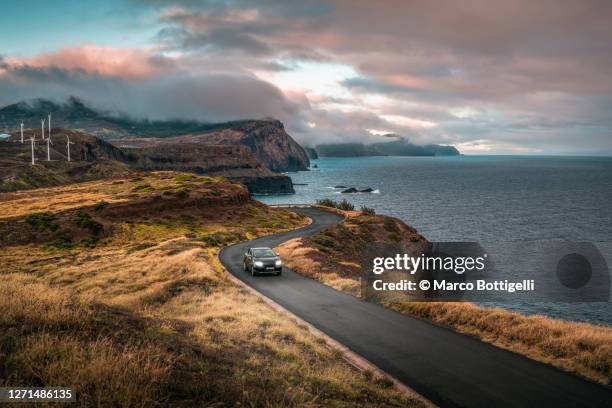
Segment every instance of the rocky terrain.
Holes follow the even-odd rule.
[[[130,164],[137,169],[148,170],[175,170],[217,176],[223,176],[246,185],[250,192],[260,194],[283,193],[294,193],[293,186],[291,180],[288,176],[273,172],[261,164],[245,146],[237,145],[211,145],[195,143],[177,143],[172,140],[164,140],[163,143],[155,144],[140,148],[126,148],[122,149],[129,155]]]
[[[251,120],[253,121],[235,122],[225,128],[206,131],[187,135],[164,138],[138,137],[130,137],[118,139],[109,139],[110,142],[120,147],[151,147],[171,143],[175,144],[208,145],[230,145],[243,146],[249,149],[255,157],[269,169],[276,172],[307,170],[310,163],[306,151],[285,132],[283,124],[276,120]]]
[[[245,145],[259,161],[270,170],[277,172],[307,170],[309,166],[309,160],[306,151],[286,132],[282,123],[274,119],[236,121],[223,123],[205,123],[196,121],[178,120],[156,121],[140,120],[96,110],[75,98],[71,98],[65,103],[61,104],[42,99],[8,105],[0,110],[0,129],[16,129],[18,122],[23,120],[26,128],[40,129],[40,118],[46,118],[48,114],[52,114],[52,126],[80,130],[106,140],[110,140],[119,147],[135,145],[156,144],[163,138],[172,138],[178,143],[196,143],[208,145]]]
[[[251,193],[293,193],[291,179],[287,176],[273,172],[261,164],[246,147],[238,145],[223,146],[186,143],[175,144],[169,141],[144,148],[121,149],[95,136],[78,131],[52,128],[52,137],[54,143],[50,147],[50,155],[51,161],[47,161],[47,144],[40,140],[40,132],[28,129],[24,134],[26,141],[22,144],[18,135],[0,140],[0,191],[10,191],[112,177],[124,175],[136,170],[178,170],[214,176],[223,176],[246,185]],[[31,145],[28,139],[33,135],[37,135],[35,149],[36,165],[31,166]],[[71,162],[67,161],[67,141],[69,136],[71,143]]]

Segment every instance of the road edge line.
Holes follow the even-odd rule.
[[[341,352],[344,360],[356,369],[361,372],[370,370],[376,378],[384,378],[390,380],[399,391],[408,397],[419,401],[429,408],[438,408],[435,404],[390,374],[381,369],[371,362],[360,355],[352,351],[348,347],[334,339],[322,331],[285,308],[278,303],[259,292],[235,276],[220,263],[231,280],[243,287],[261,299],[276,311],[296,321],[296,323],[305,325],[312,334],[325,340],[328,347],[337,349]]]

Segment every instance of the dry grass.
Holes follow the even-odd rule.
[[[274,210],[253,202],[208,209],[205,204],[192,208],[165,210],[163,216],[121,217],[112,211],[112,202],[107,199],[112,217],[98,216],[98,221],[113,227],[95,246],[57,249],[35,242],[3,248],[0,255],[0,385],[76,386],[79,406],[300,406],[419,406],[418,402],[408,399],[386,382],[375,380],[347,365],[338,353],[308,331],[229,280],[216,257],[220,246],[238,239],[297,227],[307,220],[283,210]],[[53,203],[53,194],[41,196]]]
[[[69,209],[93,205],[101,201],[113,202],[128,201],[125,197],[121,198],[117,195],[130,179],[123,180],[90,182],[57,187],[6,193],[0,193],[0,218],[10,218],[38,212],[48,211],[54,213]],[[51,197],[52,201],[46,201]],[[121,184],[114,184],[116,182]]]
[[[559,320],[541,316],[526,316],[502,309],[481,307],[468,303],[437,303],[383,300],[382,304],[399,312],[426,319],[464,333],[472,334],[484,341],[607,385],[612,385],[612,327]],[[330,231],[307,239],[295,239],[276,248],[288,267],[304,275],[357,297],[361,297],[360,268],[351,261],[360,258],[354,242],[371,242],[386,234],[375,224],[364,237],[364,230],[354,228],[364,223],[349,219]],[[344,236],[347,230],[357,234],[345,253],[343,249],[350,240]]]

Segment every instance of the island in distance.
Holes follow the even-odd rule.
[[[461,154],[454,146],[438,145],[433,144],[427,145],[417,145],[395,135],[387,135],[395,140],[370,144],[356,143],[322,144],[316,146],[316,151],[320,157],[352,157],[375,156],[457,156]]]

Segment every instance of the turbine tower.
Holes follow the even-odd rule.
[[[50,145],[52,145],[52,143],[50,137],[47,137],[46,141],[47,143],[47,161],[51,161],[50,156]]]
[[[75,143],[71,142],[69,137],[67,134],[67,144],[66,142],[67,150],[67,159],[69,163],[71,161],[70,154],[70,145]]]
[[[34,147],[35,138],[34,133],[30,139],[31,143],[31,165],[33,165],[35,164]]]
[[[51,133],[51,114],[49,114],[48,117],[48,136],[50,139]]]
[[[45,140],[45,119],[41,119],[41,128],[42,140]]]
[[[21,142],[22,144],[24,143],[23,130],[23,125],[24,127],[23,120],[20,125]]]

